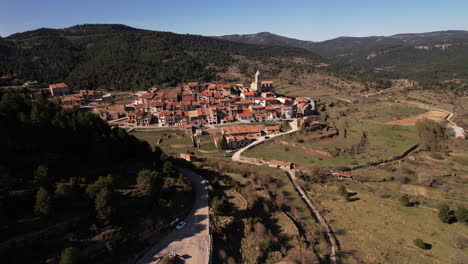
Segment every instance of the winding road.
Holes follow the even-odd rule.
[[[325,219],[310,200],[301,186],[297,183],[295,175],[296,171],[293,169],[284,169],[288,176],[288,178],[293,185],[295,190],[296,190],[309,209],[313,218],[314,218],[321,228],[327,242],[329,249],[329,255],[330,263],[333,264],[339,263],[337,261],[338,244],[334,235]],[[267,139],[268,138],[262,137],[258,138],[257,140],[235,152],[232,157],[232,160],[243,163],[247,163],[257,165],[266,165],[262,163],[258,163],[243,159],[241,156],[242,153],[247,150],[264,142],[273,138],[289,134],[295,132],[299,131],[296,121],[290,122],[291,130],[286,132],[271,136]]]
[[[177,169],[191,181],[195,192],[195,199],[193,208],[185,220],[186,224],[181,230],[174,230],[163,239],[151,248],[136,264],[143,264],[156,263],[160,258],[173,252],[185,260],[186,264],[207,264],[210,262],[211,250],[211,239],[209,231],[209,215],[208,194],[207,185],[203,177],[190,170],[182,168]]]

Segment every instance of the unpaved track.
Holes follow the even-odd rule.
[[[294,188],[298,193],[309,209],[312,216],[318,223],[326,239],[329,250],[329,262],[332,264],[338,263],[337,259],[338,245],[335,237],[328,224],[323,217],[319,211],[315,208],[314,204],[310,201],[305,192],[302,188],[297,182],[295,176],[295,169],[290,169],[288,170],[283,170],[287,173],[289,181],[293,184]],[[257,140],[245,147],[240,149],[232,155],[232,160],[243,163],[247,163],[257,165],[266,165],[252,162],[242,159],[241,154],[245,151],[268,140],[262,137],[262,138]],[[293,128],[289,131],[272,136],[270,139],[292,133],[298,131],[297,123],[291,121],[290,125]]]
[[[168,254],[172,251],[179,255],[185,256],[185,264],[209,264],[211,253],[211,240],[209,232],[208,197],[207,185],[202,177],[196,173],[187,169],[179,168],[179,171],[191,181],[195,192],[195,200],[192,210],[185,220],[186,224],[181,230],[174,230],[161,241],[152,247],[136,264],[142,264],[157,263],[158,258]]]

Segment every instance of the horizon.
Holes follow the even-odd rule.
[[[305,39],[301,39],[279,34],[274,32],[266,31],[262,31],[251,33],[238,33],[219,35],[203,35],[192,33],[187,33],[177,32],[155,29],[151,29],[134,27],[129,25],[118,23],[83,23],[81,24],[76,24],[64,27],[41,27],[32,29],[28,29],[20,32],[15,32],[10,34],[6,36],[0,36],[3,38],[7,38],[15,34],[19,34],[33,31],[42,29],[64,30],[72,27],[86,25],[120,25],[129,27],[140,30],[146,30],[160,32],[168,32],[177,34],[181,34],[198,35],[208,37],[217,37],[233,35],[245,36],[246,35],[254,35],[264,33],[266,33],[289,38],[303,41],[318,42],[326,41],[335,39],[340,38],[355,38],[378,37],[389,37],[399,35],[425,34],[437,32],[463,31],[468,32],[468,30],[464,29],[443,29],[434,31],[414,32],[402,32],[389,35],[365,35],[361,36],[347,35],[341,35],[330,39],[326,39],[318,41]]]
[[[468,2],[460,0],[452,0],[444,3],[434,0],[418,0],[408,3],[402,0],[387,2],[363,0],[350,1],[338,0],[332,1],[318,0],[310,1],[298,0],[285,3],[281,1],[257,1],[253,3],[244,0],[226,3],[210,0],[199,1],[195,3],[185,0],[169,2],[143,0],[138,5],[123,1],[96,1],[85,0],[78,3],[66,3],[56,0],[48,0],[39,2],[32,0],[9,1],[4,9],[0,10],[0,37],[7,37],[13,34],[43,28],[61,29],[80,24],[122,24],[141,29],[207,36],[240,35],[268,32],[290,38],[317,42],[345,36],[350,37],[388,36],[399,34],[412,34],[454,30],[468,30],[468,19],[464,13],[468,8]]]

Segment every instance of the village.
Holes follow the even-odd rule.
[[[147,91],[136,91],[133,102],[125,101],[114,101],[111,94],[98,90],[83,90],[73,93],[65,83],[61,83],[49,85],[48,93],[54,98],[59,98],[63,108],[73,108],[93,112],[114,126],[121,127],[129,131],[155,129],[153,130],[177,128],[193,134],[202,135],[209,128],[219,127],[218,131],[222,135],[214,138],[214,143],[218,149],[237,149],[247,145],[262,135],[273,135],[282,131],[281,124],[296,118],[306,118],[315,116],[315,102],[309,98],[294,98],[275,95],[272,81],[262,81],[258,70],[253,81],[247,88],[240,84],[234,85],[209,83],[191,82],[181,86],[178,91],[161,91],[157,88],[151,88]],[[271,124],[267,126],[255,126],[255,124],[266,124]],[[222,147],[220,141],[224,141]]]

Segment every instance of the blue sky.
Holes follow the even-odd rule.
[[[211,0],[78,0],[0,0],[0,36],[4,37],[13,33],[36,29],[41,27],[62,28],[85,23],[117,23],[147,29],[206,35],[242,34],[266,31],[286,36],[307,40],[319,41],[344,36],[390,35],[400,33],[415,33],[451,29],[468,30],[468,0],[268,0],[233,0],[229,1]]]

